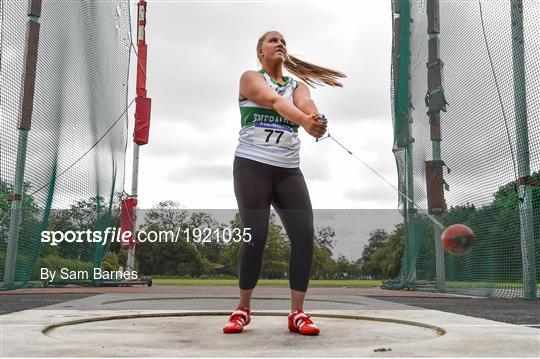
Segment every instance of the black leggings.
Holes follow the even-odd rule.
[[[250,242],[243,242],[238,255],[238,272],[240,289],[246,290],[253,289],[256,285],[260,275],[264,249],[266,244],[269,223],[270,205],[272,205],[280,217],[290,241],[291,249],[289,260],[289,280],[291,289],[303,292],[307,291],[313,259],[314,236],[313,215],[309,194],[300,168],[282,168],[235,156],[233,170],[235,193],[237,200],[241,219],[245,228],[249,228],[252,238]]]

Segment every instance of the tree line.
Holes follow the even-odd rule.
[[[44,245],[40,241],[39,234],[41,230],[67,231],[71,230],[102,229],[119,226],[119,195],[110,203],[98,196],[75,202],[66,209],[45,210],[28,192],[30,185],[25,182],[22,206],[22,218],[18,260],[26,271],[34,271],[39,266],[75,266],[84,267],[100,263],[110,270],[125,265],[127,255],[116,242],[105,248],[99,248],[100,244],[61,243],[57,246]],[[506,278],[517,280],[521,278],[521,246],[520,239],[519,196],[515,183],[509,183],[498,188],[490,203],[479,207],[470,204],[452,207],[443,215],[443,224],[464,223],[474,229],[477,239],[474,246],[466,256],[458,257],[445,254],[447,266],[460,269],[460,279],[487,279]],[[417,242],[418,252],[406,254],[415,256],[418,276],[429,280],[435,278],[435,252],[433,223],[417,215],[415,237],[406,239],[404,224],[399,224],[389,233],[382,229],[373,229],[360,256],[355,260],[350,260],[340,253],[335,257],[333,251],[337,238],[333,227],[316,228],[314,240],[314,254],[312,272],[312,279],[359,278],[372,278],[381,279],[394,278],[399,275],[407,245]],[[236,276],[238,253],[241,243],[216,241],[204,242],[187,241],[184,235],[177,243],[160,243],[144,242],[139,244],[137,250],[137,268],[142,275],[205,277],[216,276]],[[208,212],[189,212],[173,201],[163,201],[147,211],[141,229],[148,231],[163,231],[181,229],[191,231],[196,228],[224,229],[244,229],[238,213],[229,224],[218,223]],[[261,277],[270,279],[287,278],[290,246],[286,233],[272,213],[270,218],[267,242],[263,258]],[[0,182],[0,275],[3,271],[9,224],[9,203],[6,199],[11,188],[6,182]],[[540,186],[531,186],[533,229],[538,273],[540,273]],[[536,172],[531,177],[531,183],[540,183],[540,173]],[[452,276],[453,271],[447,271],[447,276]]]
[[[243,225],[238,212],[229,224],[218,223],[210,214],[203,212],[191,212],[181,209],[178,203],[171,201],[164,201],[147,211],[142,229],[147,232],[161,232],[172,231],[176,233],[179,228],[182,235],[178,242],[142,242],[137,247],[137,257],[138,267],[141,273],[149,275],[197,277],[204,276],[236,276],[238,254],[242,241],[230,241],[226,243],[211,237],[208,242],[189,240],[185,236],[186,230],[197,228],[209,228],[214,234],[216,229],[229,228],[232,232],[243,233]],[[334,229],[330,227],[316,228],[314,240],[314,255],[312,271],[312,279],[355,278],[361,276],[361,271],[357,263],[349,260],[340,253],[337,259],[333,259],[333,250],[336,239]],[[269,220],[268,235],[262,263],[261,278],[275,279],[287,278],[288,274],[290,245],[285,230],[278,224],[275,214],[271,213]],[[115,244],[111,251],[117,251]]]

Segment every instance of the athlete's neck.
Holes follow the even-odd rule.
[[[282,65],[280,64],[276,64],[275,66],[271,66],[267,64],[263,66],[264,71],[266,71],[270,77],[270,78],[276,82],[281,84],[285,82],[285,80],[283,77],[282,69]]]

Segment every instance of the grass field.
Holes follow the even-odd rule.
[[[152,277],[153,284],[166,285],[225,285],[230,286],[238,285],[238,279],[191,279],[164,277]],[[311,279],[309,283],[309,287],[338,287],[361,288],[372,288],[381,286],[381,280],[317,280]],[[497,283],[497,284],[481,282],[469,282],[447,281],[446,283],[448,288],[461,288],[465,289],[474,288],[484,288],[488,287],[495,288],[522,288],[522,283]],[[286,279],[259,279],[258,285],[282,287],[288,287],[290,282]],[[540,282],[536,287],[540,290]]]
[[[165,285],[238,285],[238,279],[191,279],[165,278],[153,277],[152,279],[154,284]],[[382,281],[376,280],[310,280],[309,287],[344,287],[359,288],[380,287]],[[284,287],[288,287],[290,282],[286,279],[260,279],[257,285]]]
[[[516,289],[523,288],[523,283],[513,282],[476,282],[454,281],[447,281],[446,284],[448,287],[463,288],[497,288]],[[540,289],[540,283],[538,283],[536,288]]]

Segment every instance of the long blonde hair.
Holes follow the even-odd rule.
[[[291,55],[290,56],[287,50],[287,56],[283,65],[290,72],[295,75],[311,87],[316,87],[313,85],[324,85],[324,84],[335,87],[343,87],[343,84],[336,79],[347,77],[344,73],[336,70],[320,66],[300,59]],[[258,51],[261,47],[263,42],[268,34],[273,32],[280,33],[276,31],[267,31],[259,39],[257,43],[257,56],[260,62]]]

